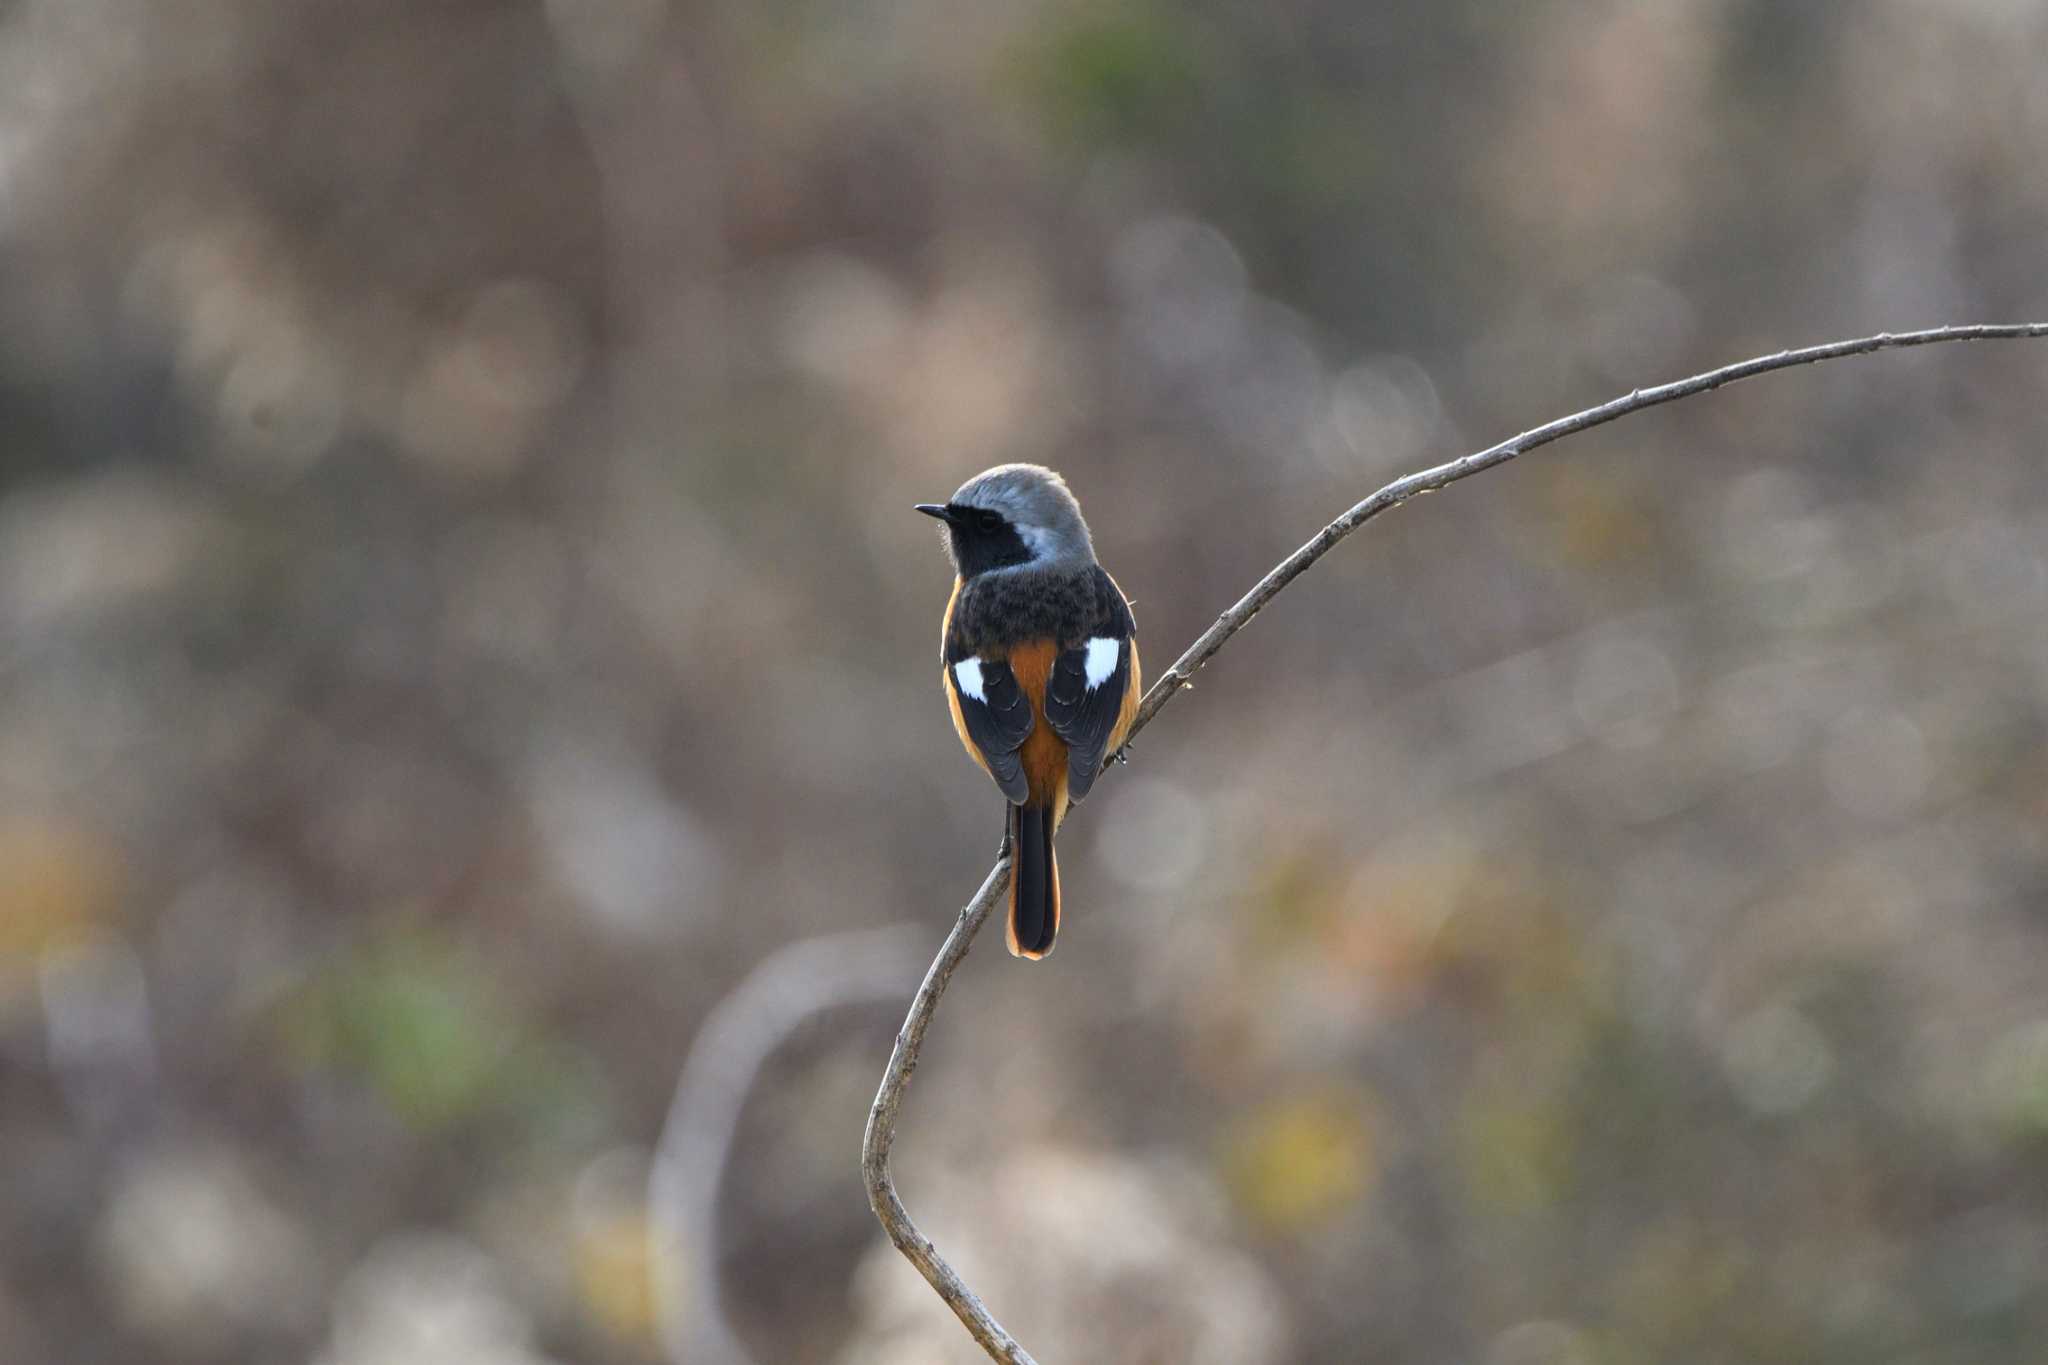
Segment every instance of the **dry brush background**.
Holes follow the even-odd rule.
[[[1078,489],[1158,667],[1316,526],[1388,478],[1622,391],[1756,352],[1881,329],[2047,315],[2048,15],[2029,3],[1818,3],[669,5],[660,0],[0,0],[0,1357],[11,1361],[642,1362],[725,1331],[761,1362],[962,1362],[975,1351],[868,1216],[854,1163],[869,1096],[918,964],[886,1000],[805,1015],[754,1078],[694,1265],[650,1265],[644,1182],[680,1063],[719,1002],[776,949],[809,936],[909,922],[927,954],[989,862],[1000,805],[951,737],[933,668],[946,567],[910,505],[1003,458],[1054,463]],[[895,1160],[919,1220],[1042,1361],[2028,1361],[2048,1325],[2048,360],[2025,344],[1885,356],[1775,377],[1596,432],[1385,519],[1319,565],[1236,642],[1067,828],[1062,950],[1035,970],[981,945],[932,1039]]]

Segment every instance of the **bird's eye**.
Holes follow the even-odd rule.
[[[992,533],[999,529],[1002,523],[1002,518],[996,513],[989,511],[982,511],[977,515],[976,522],[977,528],[984,533]]]

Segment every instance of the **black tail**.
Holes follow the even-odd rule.
[[[1009,817],[1013,856],[1007,936],[1008,948],[1013,955],[1038,960],[1051,951],[1060,922],[1060,893],[1057,863],[1053,845],[1054,813],[1050,806],[1011,807]]]

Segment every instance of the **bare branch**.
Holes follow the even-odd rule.
[[[1278,593],[1364,523],[1410,499],[1506,463],[1535,448],[1650,407],[1704,393],[1741,380],[1785,368],[1879,351],[1958,341],[2048,337],[2048,323],[1953,326],[1840,341],[1753,358],[1670,383],[1636,391],[1532,429],[1486,449],[1393,481],[1343,513],[1269,572],[1244,596],[1220,616],[1146,692],[1128,737],[1134,737]],[[1009,882],[1010,858],[1000,858],[952,928],[913,999],[907,1019],[898,1036],[867,1124],[861,1164],[871,1206],[895,1246],[914,1263],[991,1358],[1019,1365],[1033,1358],[1008,1334],[914,1224],[894,1187],[887,1163],[905,1093],[932,1018],[950,978]]]
[[[871,1206],[896,1248],[912,1261],[991,1358],[1014,1365],[1037,1365],[1031,1356],[1002,1327],[914,1223],[895,1190],[888,1164],[902,1103],[938,1002],[975,936],[1008,886],[1012,857],[1006,852],[995,864],[979,890],[961,912],[916,993],[907,1020],[897,1034],[892,1054],[866,1126],[862,1157],[862,1170]]]

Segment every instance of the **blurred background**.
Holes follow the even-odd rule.
[[[935,677],[949,569],[916,503],[1012,458],[1061,467],[1135,608],[1153,676],[1261,572],[1382,481],[1629,389],[1784,346],[1911,326],[2048,317],[2048,10],[2030,2],[1034,3],[783,5],[617,0],[0,0],[0,1357],[10,1362],[917,1364],[980,1358],[868,1215],[856,1172],[862,1121],[911,988],[999,841],[1001,801],[956,747]],[[1379,520],[1293,587],[1220,657],[1067,827],[1061,951],[1031,968],[985,935],[941,1010],[895,1155],[904,1198],[1006,1324],[1050,1363],[2037,1361],[2048,1323],[2048,349],[2004,342],[1875,357],[1775,376],[1596,431]]]

